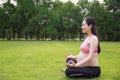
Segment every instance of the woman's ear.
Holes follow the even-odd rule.
[[[89,25],[90,29],[92,28],[92,24]]]

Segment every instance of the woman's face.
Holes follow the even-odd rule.
[[[82,25],[81,29],[82,27],[82,33],[86,33],[90,30],[90,26],[88,26],[85,20],[83,20]]]

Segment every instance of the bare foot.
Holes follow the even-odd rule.
[[[61,71],[64,72],[65,72],[66,68],[62,68]]]

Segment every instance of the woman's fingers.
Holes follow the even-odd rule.
[[[74,67],[76,65],[74,63],[70,64],[71,63],[66,63],[66,65],[70,67]]]
[[[67,58],[73,56],[71,53],[65,53],[65,57]]]

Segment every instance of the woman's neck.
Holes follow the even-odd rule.
[[[90,36],[94,35],[90,32],[88,32],[87,35],[88,37],[92,37]]]

